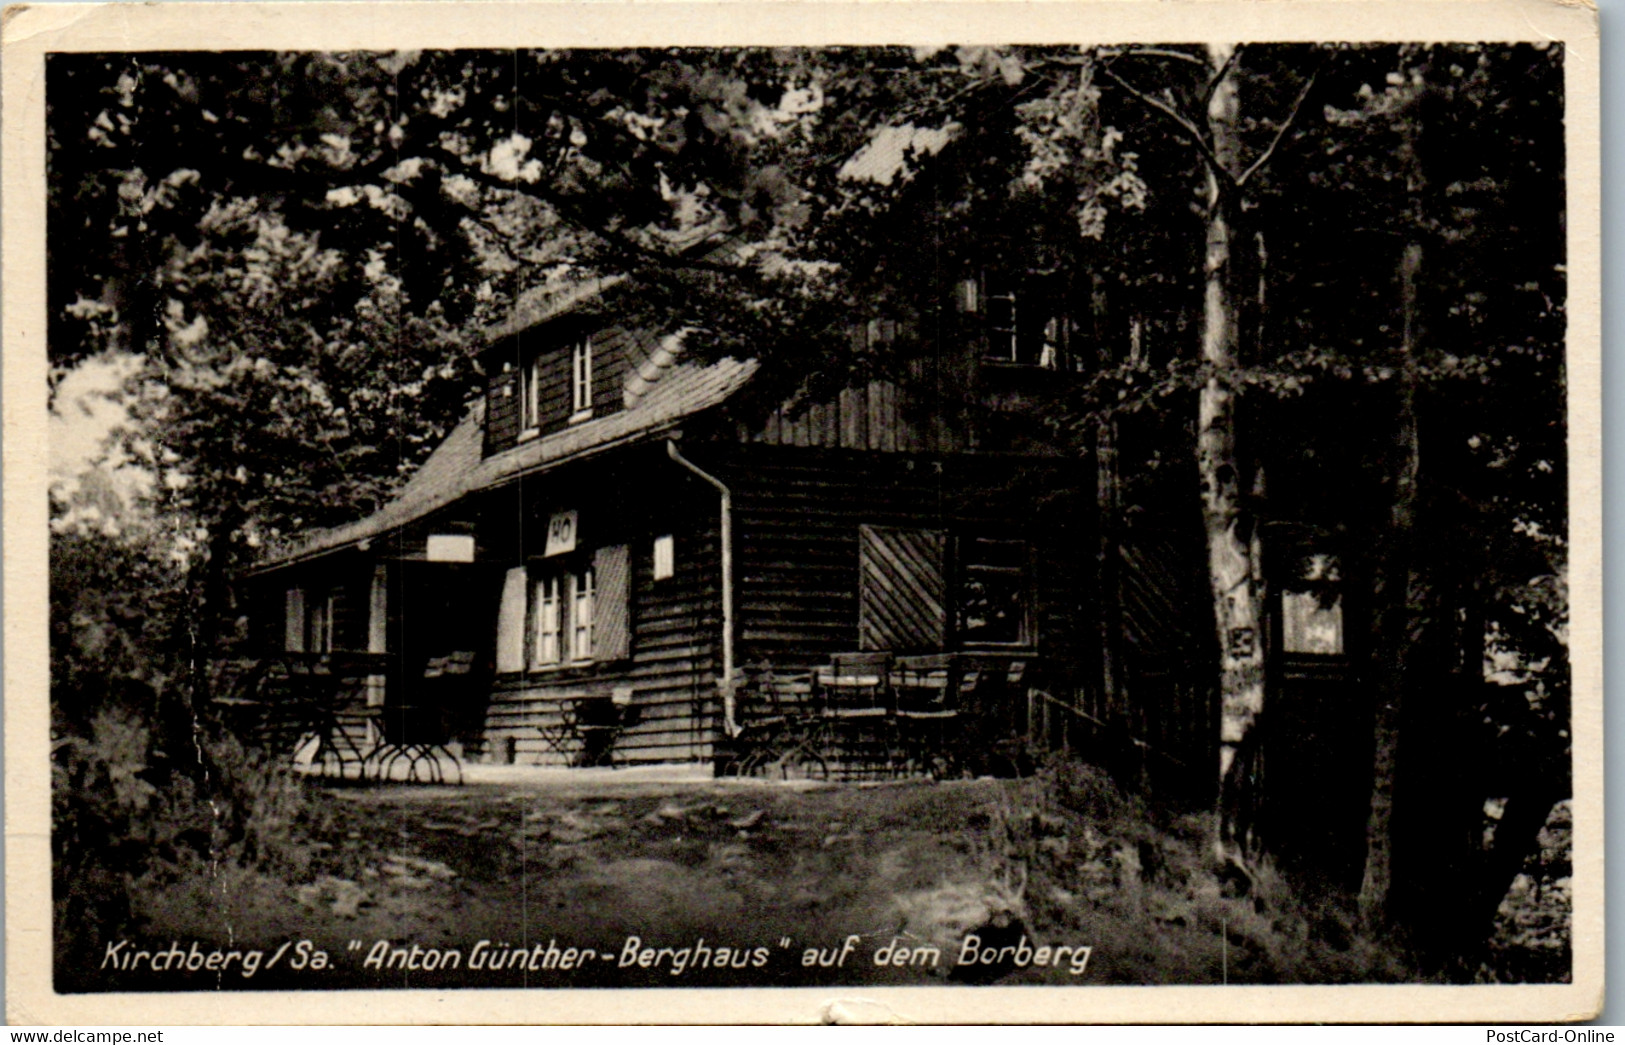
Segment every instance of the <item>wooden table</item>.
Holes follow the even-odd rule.
[[[573,766],[614,766],[614,749],[620,735],[641,721],[642,707],[631,703],[631,692],[627,690],[618,695],[613,691],[588,694],[561,699],[558,719],[549,724],[536,727],[546,745]]]

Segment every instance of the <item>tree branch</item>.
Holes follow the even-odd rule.
[[[592,221],[581,207],[567,195],[552,189],[542,182],[518,184],[493,174],[452,154],[446,154],[459,161],[454,172],[488,188],[519,194],[530,195],[543,201],[581,228],[597,236],[622,253],[669,267],[678,267],[738,277],[742,274],[740,268],[699,258],[693,258],[665,252],[642,243],[622,230]]]
[[[1114,72],[1109,64],[1101,69],[1102,74],[1120,87],[1132,97],[1168,118],[1198,150],[1209,167],[1222,182],[1234,185],[1235,181],[1219,161],[1197,126],[1190,120],[1164,101],[1148,95],[1133,86]]]
[[[1236,181],[1237,188],[1244,186],[1253,175],[1267,164],[1293,124],[1318,76],[1319,68],[1309,76],[1290,110],[1280,125],[1268,146],[1242,174]]]
[[[1190,54],[1170,49],[1151,47],[1134,47],[1120,51],[1111,52],[1113,58],[1120,57],[1144,57],[1169,58],[1183,61],[1205,67],[1206,63],[1202,59]]]

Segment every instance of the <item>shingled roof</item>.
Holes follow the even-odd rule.
[[[600,300],[615,288],[627,283],[627,276],[613,275],[570,283],[559,287],[535,289],[521,296],[508,319],[503,323],[487,328],[485,332],[485,345],[490,345],[501,339],[546,322]]]
[[[471,494],[496,487],[519,477],[543,473],[571,461],[661,434],[686,418],[723,403],[746,383],[756,370],[756,362],[727,359],[710,364],[676,363],[625,409],[576,424],[485,458],[483,454],[484,402],[476,404],[391,501],[370,516],[345,525],[313,532],[294,547],[259,564],[253,573],[278,568],[389,534]]]

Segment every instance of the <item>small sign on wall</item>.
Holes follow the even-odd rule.
[[[658,581],[671,578],[674,574],[675,570],[674,537],[670,535],[655,537],[653,548],[653,579]]]
[[[427,540],[426,556],[428,561],[439,562],[473,563],[475,556],[475,538],[470,535],[431,534]]]
[[[567,553],[575,550],[577,546],[578,512],[573,509],[552,514],[549,519],[544,557]]]

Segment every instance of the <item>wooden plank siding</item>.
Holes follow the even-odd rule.
[[[1161,528],[1145,528],[1125,534],[1119,545],[1119,583],[1123,645],[1123,711],[1127,731],[1148,745],[1147,771],[1154,785],[1163,791],[1199,793],[1213,780],[1217,764],[1217,703],[1210,666],[1214,659],[1211,613],[1200,535]]]
[[[1093,551],[1087,539],[1074,536],[1073,529],[1092,534],[1093,519],[1069,519],[1059,527],[1033,517],[1032,501],[1017,497],[985,497],[972,494],[984,465],[963,459],[939,474],[940,461],[814,450],[800,451],[755,445],[744,448],[726,472],[734,486],[740,665],[768,661],[783,669],[804,669],[826,661],[831,653],[859,650],[860,528],[865,526],[909,530],[951,531],[968,529],[1007,533],[1033,543],[1035,645],[1072,650],[1082,645],[1079,629],[1089,622],[1087,590]],[[1052,463],[1049,473],[1055,483],[1064,481],[1065,463]],[[952,610],[945,604],[934,611],[940,620]]]
[[[615,747],[616,764],[707,760],[720,725],[716,683],[720,675],[720,583],[718,534],[714,524],[676,533],[677,551],[674,577],[654,581],[651,540],[631,541],[631,658],[587,669],[566,668],[498,680],[486,713],[481,761],[503,761],[511,747],[518,763],[564,765],[567,760],[547,746],[537,728],[556,724],[566,701],[583,696],[607,694],[617,687],[631,687],[642,717],[638,725],[621,735]]]
[[[537,434],[545,434],[566,427],[573,412],[571,404],[571,345],[573,337],[548,336],[545,331],[528,331],[520,335],[522,359],[535,359],[539,405]]]
[[[910,395],[892,382],[876,380],[857,388],[844,389],[827,401],[793,407],[787,405],[774,411],[760,427],[746,435],[749,442],[781,446],[838,449],[876,452],[953,454],[966,450],[966,442],[953,426],[943,423],[940,412],[918,395]]]

